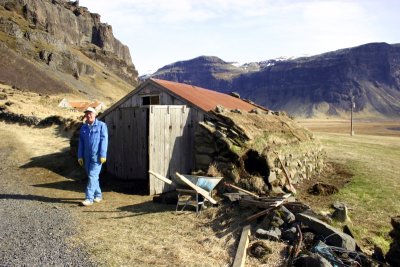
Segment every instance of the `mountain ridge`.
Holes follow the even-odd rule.
[[[308,57],[302,57],[285,60],[271,60],[249,63],[258,66],[249,71],[239,68],[233,68],[231,64],[222,60],[207,61],[208,57],[200,57],[190,60],[173,63],[166,66],[179,66],[179,72],[170,67],[169,71],[164,67],[155,72],[151,77],[188,83],[226,93],[237,92],[242,97],[271,109],[284,110],[294,115],[307,117],[322,116],[338,116],[349,112],[351,99],[353,95],[356,106],[355,111],[362,115],[375,117],[399,117],[400,110],[400,44],[370,43],[355,47],[342,49]],[[208,65],[207,69],[203,65]]]

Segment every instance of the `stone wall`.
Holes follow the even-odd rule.
[[[236,111],[224,111],[214,112],[208,120],[201,122],[195,135],[195,162],[196,170],[207,172],[211,166],[228,180],[248,190],[259,193],[264,193],[271,191],[278,193],[287,190],[288,185],[284,167],[290,177],[290,182],[295,185],[306,179],[310,179],[323,170],[326,155],[320,144],[309,131],[299,126],[283,113],[260,111],[249,113],[244,113]]]

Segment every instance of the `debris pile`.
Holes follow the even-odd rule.
[[[254,210],[255,213],[250,215],[239,224],[249,228],[249,236],[250,244],[248,249],[238,248],[237,253],[241,251],[247,252],[250,256],[258,258],[261,262],[271,253],[269,248],[262,242],[265,240],[284,242],[288,245],[285,257],[287,266],[377,266],[380,264],[371,257],[362,252],[352,235],[348,227],[346,227],[347,231],[341,231],[330,225],[332,218],[315,213],[310,207],[298,201],[290,194],[268,197],[258,196],[250,192],[246,193],[243,189],[239,188],[239,193],[227,193],[223,195],[232,203],[235,203],[244,210]],[[236,189],[239,187],[225,183],[226,186]],[[334,203],[340,208],[345,207],[342,203]],[[244,255],[236,255],[236,258],[242,258]],[[400,237],[399,232],[396,232],[395,236]],[[245,243],[241,241],[239,244]]]
[[[233,266],[244,266],[247,254],[255,258],[262,263],[268,263],[270,255],[274,253],[267,243],[278,243],[286,247],[286,251],[281,251],[281,259],[286,266],[384,266],[386,261],[393,266],[399,266],[400,238],[400,217],[392,218],[393,231],[389,234],[395,239],[385,260],[382,252],[378,253],[378,247],[372,256],[365,254],[358,245],[349,227],[345,225],[342,231],[332,226],[332,221],[349,222],[348,209],[344,203],[338,202],[333,203],[334,212],[329,216],[316,213],[307,205],[297,200],[291,193],[283,194],[258,195],[245,189],[224,181],[225,193],[224,192],[225,201],[221,201],[224,218],[216,225],[222,225],[223,229],[218,230],[219,234],[233,232],[243,228]],[[176,173],[177,177],[192,189],[176,189],[180,192],[187,191],[196,195],[195,201],[196,213],[199,214],[203,205],[206,200],[213,204],[218,203],[211,196],[212,189],[217,185],[220,179],[207,190],[201,189],[207,185],[203,183],[192,183],[187,179],[195,177],[203,179],[203,176],[183,175]],[[153,175],[166,183],[175,183],[156,173],[149,171]],[[236,210],[233,216],[225,211],[230,210]],[[178,195],[177,212],[180,199]],[[182,199],[185,206],[189,203]],[[202,201],[197,201],[200,194]]]

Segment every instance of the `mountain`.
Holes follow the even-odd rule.
[[[138,74],[132,61],[128,47],[115,38],[111,26],[100,21],[100,15],[89,12],[87,8],[79,6],[79,1],[73,2],[62,0],[0,0],[0,83],[11,86],[16,89],[48,95],[69,94],[81,99],[96,99],[107,102],[113,102],[132,90],[137,84]]]
[[[321,116],[339,116],[349,111],[351,98],[354,97],[355,111],[366,117],[398,117],[400,113],[400,44],[372,43],[356,47],[338,50],[314,56],[283,60],[270,60],[262,62],[246,64],[238,67],[215,57],[202,56],[191,60],[178,62],[165,66],[154,73],[151,77],[187,83],[216,90],[224,93],[236,92],[242,97],[274,110],[284,110],[293,115],[310,117]]]

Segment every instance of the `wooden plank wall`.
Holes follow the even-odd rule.
[[[105,120],[109,129],[109,143],[107,165],[107,171],[121,179],[148,179],[148,166],[147,119],[148,108],[121,108],[116,109],[106,116]]]
[[[166,177],[171,178],[175,172],[186,173],[191,173],[194,165],[193,147],[194,133],[194,129],[191,117],[191,110],[185,106],[167,106],[159,105],[150,107],[149,118],[149,169]],[[155,178],[150,175],[150,194],[156,194],[172,190],[172,187]]]
[[[121,107],[138,107],[142,105],[142,96],[147,95],[159,95],[160,99],[160,104],[163,105],[183,105],[187,103],[185,103],[179,99],[165,91],[159,88],[155,87],[151,85],[147,85],[149,86],[143,88],[139,91],[137,92],[128,99],[125,102],[121,104]]]
[[[194,134],[198,122],[204,120],[205,112],[185,102],[159,87],[150,85],[143,88],[125,101],[117,108],[106,115],[105,120],[108,126],[110,139],[107,166],[107,171],[121,179],[149,179],[150,194],[156,194],[174,189],[148,174],[149,169],[169,178],[177,171],[184,174],[192,172],[194,165]],[[142,107],[142,95],[159,94],[161,105]]]

